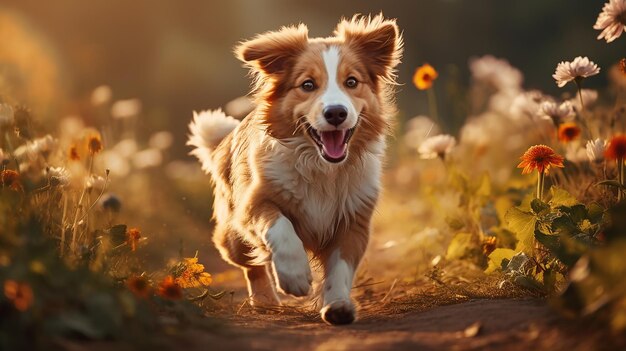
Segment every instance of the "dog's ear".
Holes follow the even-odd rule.
[[[308,43],[308,28],[303,24],[296,26],[284,27],[277,31],[268,32],[261,34],[250,40],[243,42],[236,47],[235,52],[236,56],[248,66],[252,69],[258,72],[262,72],[269,75],[283,72],[290,62],[298,56],[306,47]]]
[[[363,60],[367,61],[368,65],[374,74],[383,78],[389,81],[394,81],[395,78],[394,69],[400,62],[403,48],[403,41],[395,20],[391,19],[385,19],[382,13],[374,17],[356,15],[350,20],[344,19],[338,25],[335,31],[337,37],[341,38],[357,52]]]

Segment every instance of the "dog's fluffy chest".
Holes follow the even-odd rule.
[[[330,240],[339,224],[348,225],[353,217],[366,206],[371,206],[376,199],[380,188],[381,156],[384,145],[384,140],[372,141],[371,150],[359,156],[358,160],[349,164],[337,165],[328,164],[321,160],[316,150],[294,139],[289,145],[274,144],[269,148],[263,163],[264,177],[275,187],[280,198],[301,225],[316,236],[315,240],[321,245]]]

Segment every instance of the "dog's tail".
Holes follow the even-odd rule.
[[[240,122],[236,119],[227,115],[220,109],[209,110],[198,112],[194,111],[193,118],[189,125],[190,134],[188,138],[187,145],[194,147],[190,154],[196,156],[199,160],[204,171],[208,173],[212,170],[212,152],[224,138],[238,126]]]

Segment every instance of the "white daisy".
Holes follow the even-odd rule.
[[[433,159],[438,157],[443,159],[448,154],[452,151],[456,144],[456,140],[453,136],[445,134],[429,137],[419,147],[418,151],[422,158],[427,159]]]
[[[600,68],[587,57],[578,56],[573,61],[569,62],[564,61],[558,64],[553,77],[556,81],[558,87],[562,87],[572,80],[578,80],[598,74],[600,72]]]
[[[91,98],[91,103],[96,106],[104,105],[110,101],[112,97],[112,92],[111,88],[107,85],[101,85],[96,88],[92,91]]]
[[[482,56],[484,57],[470,59],[469,66],[473,79],[480,82],[488,83],[500,91],[505,90],[520,90],[523,79],[523,76],[521,72],[510,64],[508,61],[489,55]]]
[[[539,117],[553,122],[555,126],[557,126],[566,121],[570,121],[574,117],[574,113],[572,105],[568,100],[560,104],[556,102],[552,101],[544,101],[541,105],[539,112]]]
[[[522,117],[535,118],[539,112],[541,106],[540,105],[541,101],[545,99],[544,95],[539,91],[533,90],[529,91],[523,92],[517,95],[512,101],[509,108],[510,116],[516,119]]]
[[[87,178],[86,183],[86,188],[89,189],[93,189],[97,191],[103,190],[106,185],[106,179],[101,176],[96,175],[92,174],[91,176]]]
[[[604,153],[607,145],[607,141],[599,138],[594,140],[589,140],[586,145],[586,152],[587,156],[591,162],[602,162],[604,159]]]
[[[54,186],[65,187],[70,184],[71,176],[70,172],[66,168],[62,167],[51,167],[47,169],[47,174],[50,180],[50,185]]]
[[[622,33],[626,30],[626,0],[611,0],[604,4],[602,11],[599,15],[593,28],[602,31],[597,38],[598,40],[605,39],[607,43],[609,43],[620,37]]]
[[[118,119],[124,119],[134,117],[140,114],[142,109],[142,102],[138,99],[128,99],[124,100],[119,100],[114,103],[111,107],[111,117]]]

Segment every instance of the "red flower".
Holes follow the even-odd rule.
[[[610,160],[624,160],[626,157],[626,135],[620,134],[613,137],[610,141],[605,151],[605,157]]]
[[[555,153],[553,149],[545,145],[535,145],[528,149],[521,158],[522,162],[516,168],[523,168],[522,174],[530,174],[535,168],[539,172],[548,174],[549,170],[551,166],[562,168],[564,167],[563,163],[564,157]]]

